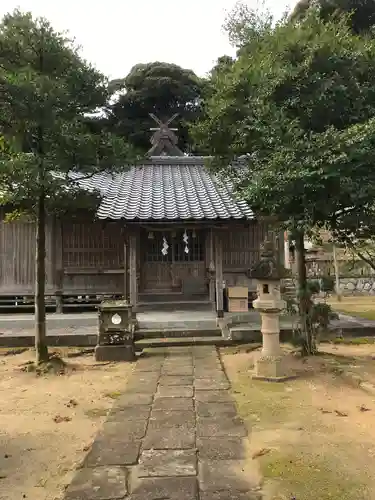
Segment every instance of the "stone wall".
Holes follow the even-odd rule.
[[[362,276],[360,277],[356,277],[340,278],[340,287],[342,295],[375,295],[375,276],[366,277]]]

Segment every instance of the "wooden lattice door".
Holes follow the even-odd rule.
[[[185,243],[183,237],[185,233],[184,230],[171,230],[166,232],[158,231],[150,231],[142,233],[141,244],[141,267],[142,271],[141,286],[142,291],[147,293],[158,292],[183,292],[184,288],[187,282],[192,279],[198,284],[204,280],[205,273],[204,254],[204,236],[203,232],[195,231],[187,231],[188,239],[188,244]],[[166,249],[165,243],[169,246]],[[188,252],[185,251],[188,246]],[[163,246],[165,249],[163,253]]]

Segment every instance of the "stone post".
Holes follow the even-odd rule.
[[[134,340],[134,322],[132,319],[132,306],[126,301],[105,301],[99,307],[99,328],[98,341],[95,350],[95,359],[98,361],[134,361],[136,358]]]
[[[273,244],[267,240],[263,245],[261,253],[260,260],[251,271],[251,276],[257,280],[257,298],[253,303],[254,308],[260,312],[261,318],[261,329],[263,344],[261,353],[255,364],[255,372],[253,376],[254,379],[271,381],[282,381],[293,377],[289,374],[285,363],[285,359],[280,346],[280,324],[279,326],[280,312],[285,308],[285,302],[281,299],[280,288],[280,282],[285,270],[275,255]]]

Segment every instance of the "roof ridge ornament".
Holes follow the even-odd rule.
[[[154,132],[150,140],[152,147],[148,152],[148,156],[184,156],[184,153],[177,147],[178,138],[175,133],[178,129],[169,126],[178,115],[178,112],[164,122],[151,112],[149,116],[155,121],[158,126],[157,128],[150,128],[150,130]]]

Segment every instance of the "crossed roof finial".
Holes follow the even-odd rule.
[[[151,113],[148,115],[155,121],[158,126],[157,128],[150,128],[150,130],[154,132],[150,141],[153,147],[148,151],[149,156],[157,156],[161,155],[176,156],[183,156],[182,151],[177,147],[178,139],[175,133],[178,129],[176,128],[170,128],[169,126],[174,119],[179,115],[176,113],[170,118],[164,122],[155,115],[156,114]]]
[[[169,126],[175,119],[178,115],[178,113],[176,113],[170,118],[165,122],[162,122],[155,114],[151,113],[148,115],[160,126],[157,128],[150,128],[151,131],[156,131],[162,129],[166,129],[174,131],[175,131],[179,130],[176,128],[170,128]]]

